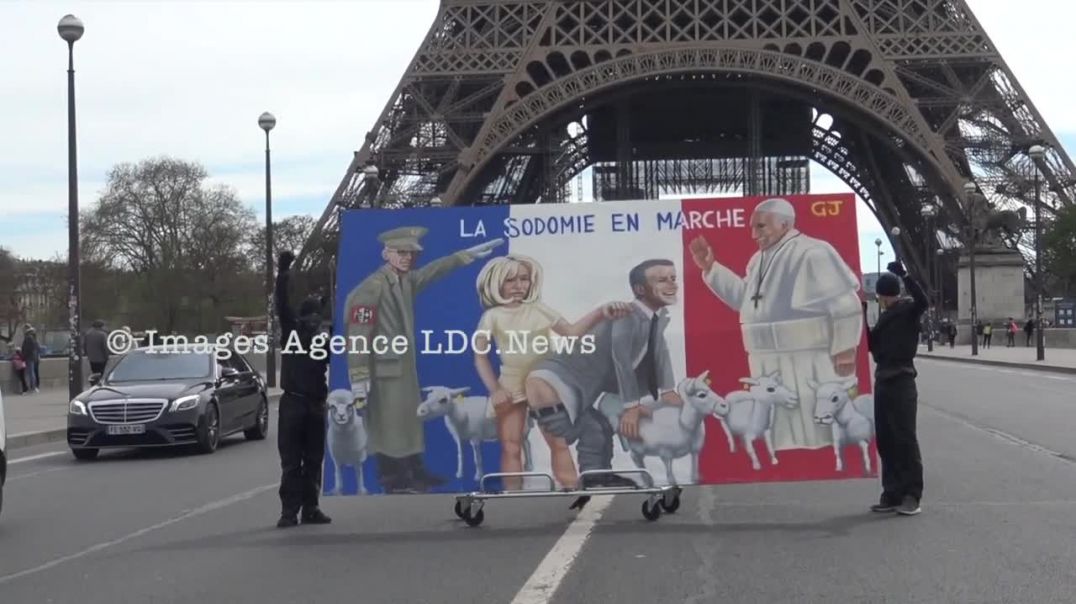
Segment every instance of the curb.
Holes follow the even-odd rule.
[[[918,353],[916,357],[936,360],[951,361],[961,363],[975,364],[1002,367],[1022,369],[1037,371],[1071,374],[1076,374],[1076,367],[1070,367],[1049,365],[1045,365],[1034,363],[1017,363],[985,359],[962,357],[956,357],[926,353]]]
[[[10,435],[7,440],[7,448],[10,450],[16,450],[42,444],[66,440],[67,429],[66,428],[45,431],[33,432]]]
[[[43,431],[22,433],[9,435],[7,439],[7,449],[11,451],[38,445],[61,441],[66,441],[67,435],[67,427],[63,428]],[[282,393],[280,392],[270,392],[268,396],[270,404],[278,403]]]

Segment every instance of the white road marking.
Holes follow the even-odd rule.
[[[998,429],[976,423],[959,415],[931,405],[922,404],[920,405],[933,412],[963,424],[968,427],[996,438],[1000,440],[1027,450],[1042,454],[1065,461],[1072,462],[1072,458],[1060,452],[1041,446]]]
[[[202,515],[252,498],[262,493],[279,487],[278,483],[258,487],[230,497],[213,502],[183,513],[170,519],[136,531],[110,541],[99,543],[78,552],[52,560],[35,567],[0,577],[0,585],[22,577],[41,572],[105,549],[134,539],[154,531],[159,530],[187,519]]]
[[[567,574],[588,538],[593,528],[604,512],[611,504],[614,496],[595,496],[570,524],[511,602],[511,604],[546,604],[551,601],[557,589]]]
[[[59,451],[57,452],[50,452],[16,459],[8,461],[8,465],[13,465],[46,458],[68,454],[64,451]]]
[[[73,468],[65,467],[56,467],[25,474],[17,474],[9,475],[7,479],[8,483],[16,480],[29,478],[49,473],[61,471],[67,471]]]

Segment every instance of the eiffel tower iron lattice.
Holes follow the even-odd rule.
[[[1047,215],[1076,197],[1076,169],[964,0],[953,0],[442,0],[433,24],[372,130],[366,135],[296,265],[314,281],[332,283],[339,212],[346,209],[424,205],[438,198],[445,205],[570,202],[573,178],[592,167],[594,199],[651,198],[664,193],[708,193],[739,189],[748,194],[783,194],[809,191],[808,160],[816,161],[847,183],[872,209],[887,231],[898,225],[905,260],[922,271],[921,242],[938,239],[920,215],[924,202],[939,206],[938,230],[960,241],[970,222],[963,185],[973,181],[996,210],[1019,210],[1035,204],[1033,176],[1036,165],[1049,191],[1041,203]],[[1033,144],[1045,145],[1048,153],[1034,163],[1027,151]]]

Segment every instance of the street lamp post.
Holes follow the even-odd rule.
[[[927,274],[931,283],[931,288],[934,300],[927,318],[927,324],[928,338],[927,340],[928,352],[933,351],[934,331],[937,309],[937,283],[934,279],[934,271],[932,270],[930,250],[932,240],[935,238],[934,218],[937,213],[936,207],[932,204],[923,204],[922,213],[927,219],[928,227],[928,232],[926,237],[924,237],[924,254],[923,258],[928,268]]]
[[[82,390],[82,360],[80,340],[81,333],[80,318],[80,262],[79,239],[79,207],[78,200],[75,105],[73,55],[74,42],[81,38],[84,32],[84,24],[73,15],[67,14],[59,22],[57,28],[59,36],[67,42],[69,50],[68,85],[69,214],[68,220],[69,242],[69,258],[68,265],[69,283],[68,302],[70,341],[69,366],[69,398],[74,399]]]
[[[944,251],[942,248],[937,248],[935,256],[936,256],[933,270],[935,282],[937,283],[939,300],[937,304],[944,312],[945,308],[945,295],[941,264],[943,259]]]
[[[1029,154],[1033,161],[1035,194],[1034,218],[1035,222],[1035,279],[1036,295],[1034,324],[1036,332],[1036,352],[1038,361],[1043,361],[1045,357],[1044,336],[1042,321],[1043,283],[1041,258],[1042,254],[1042,241],[1040,186],[1039,169],[1038,163],[1045,156],[1046,150],[1042,145],[1034,145],[1029,150]]]
[[[879,277],[881,274],[881,258],[883,254],[881,250],[882,240],[876,237],[875,244],[878,249],[877,254],[877,272]]]
[[[269,132],[276,126],[276,119],[271,113],[265,112],[258,118],[258,124],[265,132],[266,141],[265,156],[266,217],[265,282],[267,305],[267,321],[266,325],[268,341],[266,366],[267,384],[271,388],[276,386],[276,362],[275,329],[273,296],[274,292],[273,266],[273,227],[272,218]]]
[[[978,190],[974,183],[969,182],[964,185],[964,191],[966,195],[966,214],[970,236],[966,238],[969,250],[971,304],[970,302],[972,356],[978,356],[977,311],[976,268],[976,255],[977,225],[975,211],[975,196]]]

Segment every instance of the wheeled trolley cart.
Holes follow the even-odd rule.
[[[682,489],[677,486],[656,486],[652,476],[646,469],[633,469],[631,470],[594,470],[582,472],[580,476],[580,483],[585,482],[585,477],[614,474],[622,476],[634,474],[641,475],[646,485],[634,488],[612,487],[585,487],[578,489],[556,489],[554,478],[550,474],[541,472],[503,473],[494,473],[485,475],[481,478],[479,491],[457,495],[454,510],[456,515],[473,528],[484,522],[484,506],[486,500],[549,497],[567,497],[588,498],[593,495],[646,495],[641,507],[643,517],[650,521],[658,521],[662,512],[675,513],[679,508]],[[487,489],[487,481],[495,479],[530,477],[546,478],[550,485],[548,490],[494,491]]]

